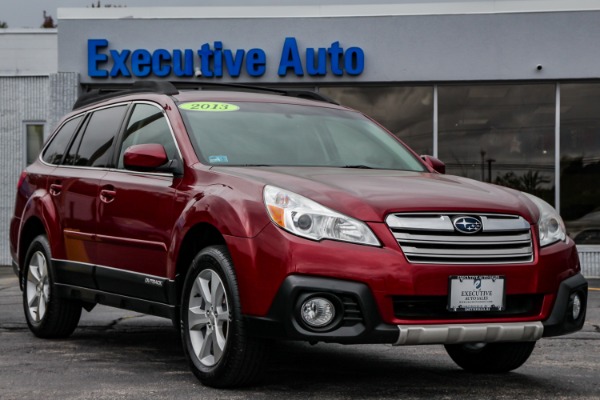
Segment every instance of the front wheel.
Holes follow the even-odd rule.
[[[240,386],[250,384],[258,378],[263,367],[267,349],[263,342],[255,338],[248,337],[243,321],[236,277],[231,259],[225,246],[211,246],[199,252],[192,262],[185,280],[181,308],[181,331],[184,350],[194,374],[204,385],[221,388]]]
[[[23,305],[27,323],[30,329],[36,336],[44,338],[63,338],[68,336],[74,331],[78,324],[82,309],[81,302],[60,298],[55,289],[50,246],[45,235],[39,235],[32,241],[26,254],[23,276]]]
[[[445,349],[454,362],[459,366],[464,369],[471,372],[490,373],[503,373],[511,371],[518,368],[524,364],[531,354],[535,346],[536,342],[503,342],[499,343],[474,343],[445,345]]]

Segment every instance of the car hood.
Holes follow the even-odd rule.
[[[522,216],[531,223],[537,221],[538,211],[531,201],[517,191],[461,177],[431,173],[390,170],[377,170],[322,167],[214,167],[212,171],[279,187],[300,194],[334,210],[364,221],[383,221],[387,214],[395,212],[441,212],[517,214]]]

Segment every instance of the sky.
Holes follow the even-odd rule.
[[[43,22],[43,14],[44,10],[57,22],[57,8],[62,7],[91,7],[92,3],[97,4],[97,0],[0,0],[0,21],[6,22],[9,28],[39,28]],[[292,5],[335,4],[369,4],[373,0],[217,0],[100,0],[103,6],[109,4],[118,6],[135,7],[166,7],[189,6],[212,6],[251,5]],[[376,3],[412,3],[416,0],[377,0]],[[438,2],[452,1],[450,0],[434,0]],[[433,1],[431,0],[419,0],[423,1]]]
[[[57,23],[57,8],[62,7],[90,7],[92,3],[97,4],[97,0],[0,0],[0,21],[6,22],[9,28],[39,28],[43,22],[43,11],[45,10]],[[100,0],[102,5],[108,4],[132,7],[157,6],[192,6],[210,4],[208,1],[195,0]]]
[[[57,23],[57,7],[91,7],[92,3],[96,4],[98,0],[0,0],[0,21],[6,22],[9,28],[39,28],[43,22],[43,13],[44,9]],[[220,5],[224,6],[237,5],[299,5],[322,4],[352,4],[370,2],[363,0],[220,0],[216,1],[212,0],[100,0],[102,5],[113,5],[131,7],[156,7],[197,6],[213,6]],[[377,3],[402,2],[407,0],[378,0]]]

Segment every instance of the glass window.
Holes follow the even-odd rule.
[[[433,154],[433,86],[425,86],[407,87],[403,86],[371,86],[367,87],[319,87],[319,92],[335,100],[343,105],[359,110],[377,121],[406,143],[419,154]]]
[[[59,164],[63,157],[66,148],[82,117],[76,117],[64,123],[56,135],[52,138],[50,143],[46,148],[43,155],[43,160],[50,164]]]
[[[600,244],[600,173],[600,114],[598,110],[600,106],[600,84],[584,83],[578,84],[561,84],[561,166],[560,210],[570,236],[579,244]]]
[[[39,154],[44,142],[44,125],[39,123],[26,123],[26,157],[27,165],[33,163]]]
[[[439,158],[446,163],[447,173],[498,184],[537,195],[553,205],[554,201],[555,118],[555,86],[551,84],[529,84],[527,85],[496,85],[442,86],[438,87],[439,111]]]
[[[235,110],[224,112],[205,112],[191,108],[196,103],[185,103],[179,106],[200,158],[213,165],[317,166],[391,169],[423,171],[424,167],[412,154],[393,137],[360,113],[330,108],[282,104],[241,102],[234,105]]]
[[[136,104],[130,119],[121,145],[119,156],[118,167],[123,169],[123,155],[127,148],[133,145],[142,144],[161,144],[165,149],[168,158],[173,160],[177,155],[177,149],[167,121],[161,109],[155,106],[147,104]]]
[[[80,166],[109,167],[111,163],[112,148],[115,137],[120,127],[127,107],[123,105],[104,109],[94,112],[89,119],[87,126],[79,143],[72,146],[77,149],[73,164]]]

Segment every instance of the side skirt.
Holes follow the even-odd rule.
[[[125,309],[151,315],[172,319],[176,316],[177,310],[176,306],[112,293],[110,293],[94,289],[80,287],[66,284],[56,283],[55,287],[59,296],[71,299],[84,301],[89,303],[100,304],[118,308]]]

